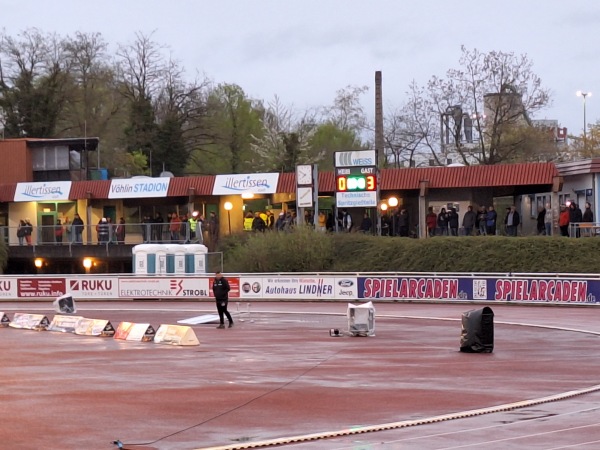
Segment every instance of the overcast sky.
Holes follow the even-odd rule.
[[[583,124],[582,99],[575,96],[577,89],[597,93],[586,101],[588,123],[597,121],[600,114],[600,2],[595,0],[505,0],[501,2],[421,0],[268,0],[176,0],[166,1],[144,0],[0,0],[0,22],[11,35],[30,27],[67,34],[77,31],[99,31],[111,45],[133,41],[135,30],[149,33],[156,29],[155,40],[169,46],[174,56],[182,62],[189,74],[200,72],[215,81],[239,84],[251,97],[270,100],[277,94],[283,103],[300,108],[331,104],[337,90],[348,85],[367,85],[371,89],[362,101],[371,114],[374,108],[374,71],[382,70],[385,109],[392,110],[404,103],[407,86],[413,79],[422,85],[433,75],[443,75],[448,68],[457,67],[461,44],[484,51],[497,50],[526,54],[534,61],[534,70],[552,93],[552,106],[536,115],[536,119],[556,119],[573,134],[580,134]]]

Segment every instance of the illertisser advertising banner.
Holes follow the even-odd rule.
[[[16,202],[47,201],[68,200],[72,183],[71,181],[58,181],[54,182],[42,182],[18,183],[15,191],[14,200]]]
[[[272,194],[277,192],[279,173],[256,173],[252,174],[240,174],[216,175],[212,195],[229,195],[233,194],[240,195],[244,193],[263,194]]]

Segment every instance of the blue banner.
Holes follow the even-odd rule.
[[[579,278],[524,278],[504,277],[500,278],[478,277],[411,276],[398,277],[372,276],[358,278],[358,299],[419,300],[477,300],[523,302],[595,303],[600,301],[600,280]]]

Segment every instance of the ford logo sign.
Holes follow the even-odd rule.
[[[342,287],[350,287],[354,285],[354,282],[351,280],[346,279],[344,280],[340,280],[338,283],[339,286]]]

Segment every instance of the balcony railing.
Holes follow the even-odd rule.
[[[10,246],[24,246],[55,245],[60,246],[89,245],[134,245],[146,243],[165,244],[203,244],[203,237],[199,223],[195,231],[191,229],[188,223],[179,224],[171,230],[171,225],[167,223],[163,224],[145,223],[129,223],[124,225],[114,224],[102,224],[92,225],[91,231],[86,224],[82,229],[70,225],[64,226],[48,225],[32,226],[28,232],[26,228],[18,227],[0,227],[0,239]]]

